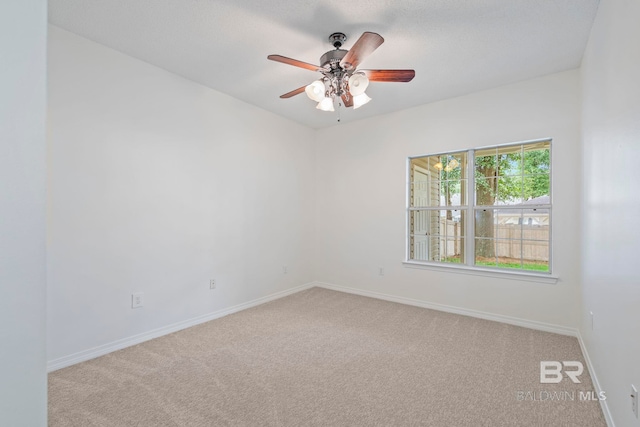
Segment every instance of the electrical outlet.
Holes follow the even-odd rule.
[[[384,269],[383,267],[379,267],[379,274],[380,276],[384,276],[385,272],[384,273]]]
[[[143,293],[133,293],[132,296],[132,301],[131,305],[132,309],[143,307]]]
[[[212,289],[212,290],[216,288],[216,286],[215,279],[210,279],[210,289]]]
[[[632,410],[636,418],[638,418],[638,391],[636,387],[632,384],[631,387]]]

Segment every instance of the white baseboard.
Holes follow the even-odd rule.
[[[293,288],[279,292],[244,303],[210,313],[180,322],[122,339],[86,350],[56,359],[47,362],[47,372],[51,372],[66,367],[98,357],[128,347],[159,337],[231,314],[308,289],[316,285],[313,283],[309,283]]]
[[[588,352],[585,344],[579,331],[578,330],[577,336],[583,355],[587,364],[587,368],[589,371],[595,391],[599,395],[603,391],[596,374],[593,366]],[[615,427],[615,424],[607,403],[607,400],[599,400],[602,411],[608,426],[611,427]]]
[[[557,325],[524,319],[491,313],[484,312],[452,306],[434,303],[403,297],[346,287],[320,282],[314,282],[314,286],[383,300],[430,309],[484,319],[542,331],[577,337],[578,333],[578,329]]]

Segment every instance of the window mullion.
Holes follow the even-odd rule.
[[[475,257],[475,216],[474,207],[476,203],[475,198],[475,150],[468,150],[467,161],[467,186],[466,190],[467,210],[465,245],[465,250],[466,258],[465,263],[469,266],[473,266]]]
[[[413,207],[414,175],[414,171],[410,159],[407,159],[407,175],[406,177],[408,185],[407,186],[407,203],[406,201],[407,208],[406,237],[407,235],[406,246],[406,259],[413,259],[414,247],[414,243],[413,230],[411,224],[411,211]]]

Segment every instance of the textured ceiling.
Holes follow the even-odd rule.
[[[342,122],[348,122],[522,80],[579,67],[599,0],[351,0],[347,1],[317,0],[49,0],[49,22],[57,26],[244,101],[314,128],[336,125],[337,114],[315,110],[315,103],[302,94],[289,99],[280,99],[279,95],[309,83],[319,77],[319,73],[267,60],[268,54],[278,54],[318,65],[320,55],[332,48],[327,39],[332,32],[343,32],[349,37],[343,48],[349,49],[364,31],[378,32],[386,41],[361,63],[360,68],[414,68],[417,75],[411,83],[372,83],[367,92],[374,100],[357,110],[342,108]]]

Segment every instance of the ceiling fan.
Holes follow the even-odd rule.
[[[334,111],[334,102],[336,98],[346,107],[358,108],[371,100],[365,93],[370,81],[377,82],[409,82],[415,77],[415,71],[410,69],[404,70],[358,70],[357,68],[361,61],[369,55],[385,41],[378,33],[364,32],[350,50],[340,49],[347,38],[344,33],[338,32],[329,35],[329,40],[335,48],[322,55],[320,59],[320,66],[300,61],[279,55],[269,55],[267,59],[322,73],[322,77],[308,85],[296,89],[280,96],[280,98],[289,98],[304,92],[311,99],[319,103],[316,108],[325,111]]]

